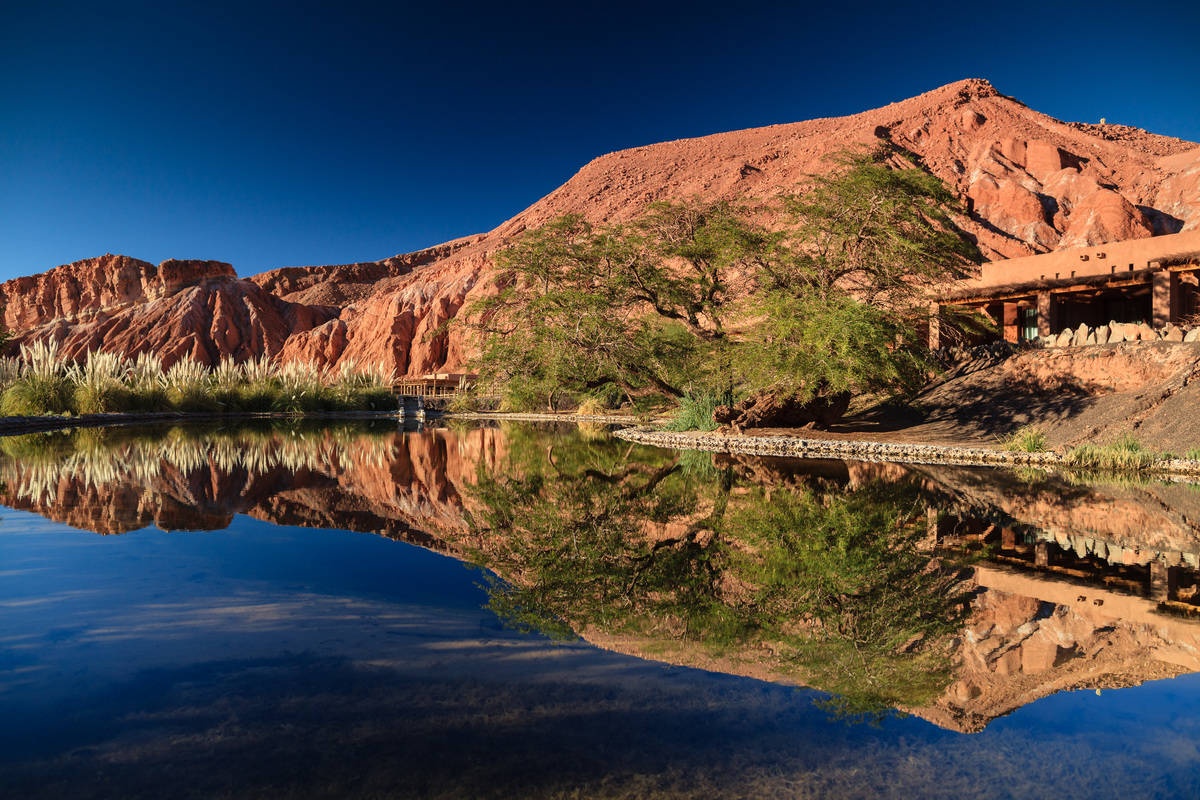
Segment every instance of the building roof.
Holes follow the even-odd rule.
[[[1029,289],[1049,288],[1077,283],[1094,283],[1108,279],[1121,279],[1175,264],[1200,261],[1200,229],[1180,233],[1063,250],[1032,256],[985,263],[978,278],[957,281],[945,287],[940,297],[948,300]]]

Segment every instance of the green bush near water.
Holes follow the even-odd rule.
[[[686,395],[679,400],[679,410],[675,417],[666,425],[666,430],[679,432],[692,430],[703,431],[715,430],[718,426],[714,419],[714,411],[719,405],[732,405],[732,397],[727,393],[696,393]]]
[[[1168,458],[1168,455],[1147,449],[1131,435],[1127,434],[1115,442],[1105,445],[1082,444],[1066,452],[1067,461],[1073,466],[1107,470],[1132,470],[1143,469]]]
[[[72,386],[62,377],[29,375],[17,380],[0,395],[0,412],[9,416],[24,416],[71,413],[74,409]]]
[[[1042,452],[1046,450],[1046,436],[1042,431],[1030,426],[1026,426],[1019,429],[1001,441],[1004,450],[1019,452]]]

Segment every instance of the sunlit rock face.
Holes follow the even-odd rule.
[[[4,306],[4,324],[9,331],[22,331],[40,326],[57,319],[71,319],[84,314],[115,310],[167,296],[186,286],[198,284],[209,278],[236,278],[232,265],[216,261],[190,261],[168,260],[158,266],[126,256],[109,254],[64,265],[34,276],[13,279],[0,284],[0,293]]]
[[[496,608],[513,623],[584,638],[606,648],[647,658],[833,691],[849,713],[876,713],[896,707],[957,731],[979,731],[995,718],[1059,690],[1121,687],[1200,669],[1197,557],[1200,546],[1191,487],[966,470],[684,454],[626,445],[600,432],[520,426],[400,431],[389,423],[210,429],[178,427],[66,432],[0,439],[0,502],[90,531],[119,535],[153,525],[168,531],[223,529],[237,513],[284,525],[376,533],[477,562],[503,578],[491,587]]]
[[[1200,145],[1123,126],[1062,123],[1001,94],[985,80],[971,79],[856,115],[777,125],[632,148],[595,158],[564,184],[493,231],[375,262],[276,269],[236,282],[231,268],[218,262],[166,262],[158,267],[119,255],[91,259],[4,284],[7,327],[28,340],[51,337],[65,341],[69,355],[97,345],[127,352],[146,348],[170,359],[265,355],[332,366],[345,359],[375,364],[412,376],[463,369],[472,351],[464,326],[449,326],[472,302],[496,291],[495,253],[522,232],[569,212],[595,223],[627,221],[655,201],[690,198],[761,199],[798,188],[809,175],[831,169],[830,155],[844,148],[886,142],[913,153],[961,199],[967,211],[959,222],[989,260],[1193,229],[1200,225]],[[220,289],[211,284],[214,278],[229,279]]]
[[[157,266],[123,256],[108,255],[64,265],[39,275],[14,279],[0,285],[6,329],[14,333],[14,346],[41,340],[58,341],[63,357],[77,359],[95,349],[135,356],[141,353],[154,353],[168,366],[184,358],[212,365],[226,357],[238,360],[278,355],[289,337],[323,323],[336,314],[337,309],[286,302],[248,281],[238,280],[232,265],[223,262],[166,260]]]

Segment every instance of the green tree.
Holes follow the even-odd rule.
[[[677,398],[707,381],[713,370],[713,353],[720,351],[726,338],[725,315],[730,302],[726,281],[769,238],[728,203],[657,204],[632,225],[595,227],[577,216],[564,216],[526,234],[497,256],[502,273],[500,291],[469,308],[468,316],[480,337],[479,371],[483,382],[500,383],[515,405],[553,405],[556,397],[575,402],[587,395],[618,399]]]
[[[501,384],[516,406],[577,402],[586,395],[602,396],[610,403],[721,394],[746,398],[730,420],[763,417],[763,409],[798,408],[863,391],[905,392],[920,382],[929,365],[914,333],[926,311],[926,289],[979,255],[953,225],[954,197],[935,177],[886,150],[840,155],[833,173],[815,178],[804,194],[780,196],[773,206],[753,210],[723,202],[659,203],[628,225],[592,226],[578,216],[563,217],[525,235],[500,254],[501,290],[467,312],[481,342],[478,368],[485,381]],[[776,221],[770,231],[755,220],[765,217]]]

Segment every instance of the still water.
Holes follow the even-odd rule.
[[[512,425],[399,430],[390,423],[93,429],[0,439],[0,797],[306,797],[1200,797],[1200,615],[1200,490],[1191,485],[1121,481],[1108,477],[711,456],[630,446],[601,429]]]

